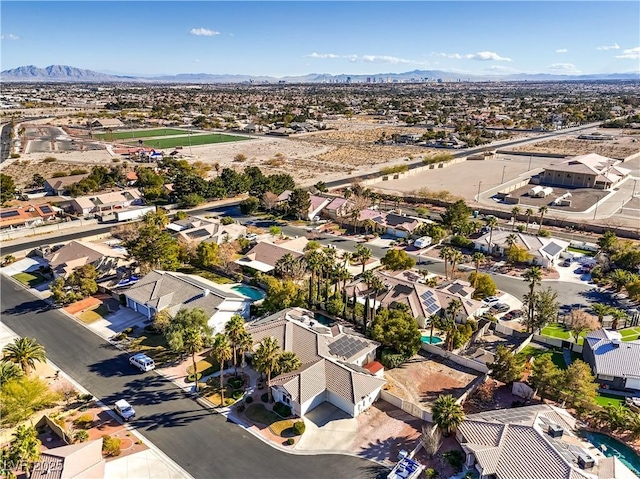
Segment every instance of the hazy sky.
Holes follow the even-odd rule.
[[[1,66],[3,70],[25,65],[45,66],[59,64],[100,71],[136,74],[217,73],[281,76],[313,73],[348,74],[368,74],[431,69],[480,74],[520,72],[565,74],[629,72],[640,70],[640,1],[615,2],[499,1],[439,1],[282,2],[146,1],[137,2],[61,1],[34,2],[3,0],[1,4]]]

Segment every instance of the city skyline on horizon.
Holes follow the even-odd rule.
[[[4,1],[2,8],[2,71],[27,65],[43,67],[57,63],[105,73],[151,76],[185,73],[228,74],[281,77],[313,74],[342,74],[365,75],[408,72],[416,70],[440,70],[462,75],[506,75],[519,73],[572,75],[639,72],[640,68],[640,4],[636,2],[341,2],[128,2]]]

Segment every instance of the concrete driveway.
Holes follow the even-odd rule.
[[[26,257],[0,269],[0,271],[8,276],[12,276],[19,273],[37,271],[41,266],[48,267],[48,262],[42,258],[36,257]]]
[[[301,451],[327,452],[331,451],[338,452],[352,452],[351,447],[353,442],[356,437],[358,425],[357,420],[333,405],[324,401],[321,405],[306,414],[305,418],[306,430],[295,447],[296,450]]]

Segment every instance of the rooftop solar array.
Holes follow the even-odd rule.
[[[555,243],[548,243],[542,250],[546,252],[552,256],[554,256],[562,250],[561,246]]]
[[[21,215],[20,214],[17,210],[7,210],[9,211],[4,211],[0,212],[0,218],[4,219],[5,218],[9,218],[17,216]]]
[[[38,208],[44,213],[47,214],[52,213],[52,209],[47,205],[43,205]]]
[[[420,296],[423,304],[428,314],[434,314],[438,312],[441,308],[433,292],[431,291],[426,291]]]
[[[350,336],[345,335],[332,342],[328,347],[331,354],[338,357],[349,358],[368,347],[369,343],[363,340]]]
[[[451,294],[456,294],[460,292],[460,291],[464,289],[464,286],[457,283],[454,283],[456,284],[452,284],[449,288],[447,288],[449,292],[453,293]]]
[[[191,238],[202,238],[208,236],[209,236],[209,232],[204,228],[200,228],[202,229],[197,229],[193,231],[185,233]]]

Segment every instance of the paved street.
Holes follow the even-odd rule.
[[[155,373],[139,374],[128,365],[125,354],[105,342],[90,331],[37,298],[10,279],[3,277],[1,283],[1,311],[3,323],[21,336],[35,337],[45,348],[50,359],[74,379],[107,404],[112,404],[118,399],[124,397],[136,408],[137,416],[133,425],[153,443],[196,478],[361,478],[376,477],[381,471],[377,464],[350,456],[333,455],[311,456],[290,455],[272,448],[234,424],[228,422],[221,416],[213,415],[188,397],[175,385]]]

